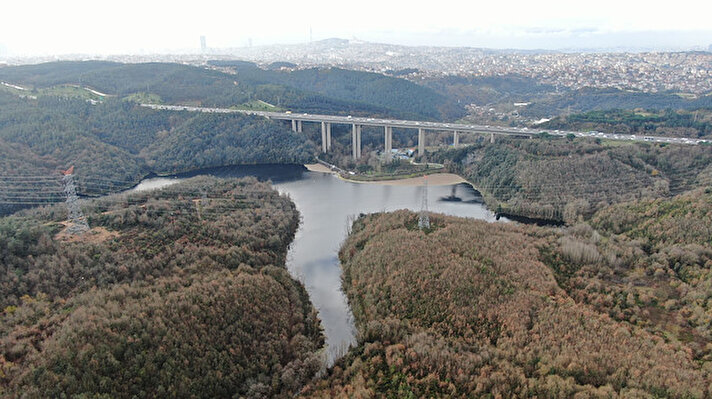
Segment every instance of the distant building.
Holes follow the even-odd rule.
[[[201,52],[204,53],[207,51],[206,38],[205,36],[200,36],[200,40]]]

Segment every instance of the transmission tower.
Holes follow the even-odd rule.
[[[89,230],[88,222],[79,205],[79,199],[76,193],[76,189],[74,181],[74,168],[73,166],[63,173],[64,192],[66,196],[66,204],[68,212],[68,225],[66,231],[69,234],[81,234]]]
[[[201,195],[201,199],[197,202],[196,206],[197,210],[197,216],[199,220],[202,220],[202,210],[205,209],[209,202],[208,199],[207,194],[207,190],[204,186],[200,189]]]
[[[428,189],[427,174],[424,178],[424,183],[422,200],[420,214],[419,212],[419,217],[418,226],[421,230],[430,228],[430,224],[428,208]]]

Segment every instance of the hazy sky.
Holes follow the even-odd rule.
[[[464,1],[438,0],[421,7],[421,1],[360,0],[356,1],[320,0],[217,1],[213,0],[173,1],[128,0],[118,1],[86,0],[3,0],[0,28],[0,54],[11,55],[84,53],[114,54],[199,49],[199,36],[206,35],[208,47],[242,47],[252,40],[253,45],[307,42],[311,32],[314,40],[336,37],[408,44],[532,48],[558,47],[620,32],[663,31],[711,31],[712,2],[700,0],[653,1],[601,0],[592,1],[560,0],[537,1],[527,0],[479,2],[475,0]],[[687,34],[688,39],[704,46],[712,44],[712,35],[699,33]]]

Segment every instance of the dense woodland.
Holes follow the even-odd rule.
[[[618,109],[645,109],[657,112],[669,109],[691,110],[712,107],[712,97],[708,96],[695,99],[685,99],[673,93],[639,93],[622,90],[585,88],[574,90],[541,84],[530,78],[514,75],[494,77],[462,77],[450,76],[413,82],[399,77],[361,71],[351,71],[337,68],[317,69],[299,69],[289,63],[276,63],[264,69],[245,61],[210,61],[209,65],[231,73],[185,65],[163,63],[123,64],[103,61],[61,62],[0,68],[0,80],[37,89],[66,84],[86,86],[110,95],[164,102],[211,106],[239,106],[261,100],[280,108],[299,112],[347,114],[422,119],[456,120],[464,115],[467,104],[510,109],[513,103],[530,103],[517,111],[526,117],[546,118],[571,112],[608,111]]]
[[[222,69],[233,68],[232,73],[183,65],[155,63],[132,64],[92,61],[88,62],[63,62],[0,68],[0,79],[28,87],[23,91],[2,86],[0,92],[0,147],[5,155],[0,160],[0,176],[58,176],[58,171],[75,165],[80,194],[89,195],[105,193],[129,187],[150,173],[165,174],[225,165],[277,163],[305,163],[313,160],[318,135],[298,135],[290,132],[286,124],[238,114],[200,114],[151,110],[139,106],[138,102],[146,100],[162,102],[214,106],[251,106],[261,101],[279,108],[297,111],[420,118],[456,117],[461,114],[445,97],[431,90],[404,80],[377,74],[336,69],[318,70],[277,71],[257,68],[255,64],[240,62],[216,63]],[[0,215],[26,205],[56,201],[62,197],[58,180],[48,185],[18,177],[0,182]],[[88,87],[103,92],[105,96],[89,92]]]
[[[612,133],[703,138],[712,134],[712,113],[710,109],[687,111],[680,110],[676,111],[669,109],[662,111],[626,110],[619,109],[603,111],[593,111],[581,114],[574,114],[558,117],[539,126],[545,129],[556,129],[580,131],[595,130]]]
[[[4,150],[0,162],[0,176],[14,177],[13,183],[3,179],[4,190],[0,190],[0,202],[16,202],[20,199],[32,202],[57,199],[48,194],[60,190],[58,171],[75,165],[80,194],[96,194],[130,187],[149,173],[172,173],[207,167],[242,164],[283,163],[301,164],[313,160],[313,147],[304,136],[291,132],[286,125],[256,117],[237,114],[200,114],[150,110],[129,101],[110,99],[95,105],[80,99],[49,96],[36,99],[22,98],[0,91],[0,147]],[[29,180],[21,176],[56,176],[58,181],[34,187],[33,193],[39,198],[29,198],[27,193],[19,191]],[[6,206],[5,211],[14,208]]]
[[[527,102],[537,98],[544,98],[557,90],[554,86],[540,84],[532,78],[514,75],[509,76],[489,77],[473,77],[451,76],[425,80],[423,84],[456,100],[461,104],[494,105],[517,102]]]
[[[529,103],[525,106],[516,108],[518,113],[529,118],[547,118],[573,112],[607,111],[618,109],[647,109],[656,112],[668,109],[683,110],[692,110],[712,107],[712,96],[704,96],[692,99],[682,97],[673,92],[649,93],[637,92],[612,88],[603,89],[586,87],[578,89],[542,84],[534,79],[517,75],[504,75],[506,76],[475,77],[450,76],[426,79],[422,84],[462,104],[471,104],[509,111],[514,110],[512,103]]]
[[[586,224],[572,226],[569,230],[573,245],[587,254],[573,257],[577,260],[574,270],[567,270],[562,280],[564,286],[575,298],[607,312],[613,317],[657,331],[673,340],[678,340],[686,345],[697,360],[707,362],[712,360],[712,189],[702,188],[668,199],[644,200],[612,206],[600,211]]]
[[[92,230],[80,240],[67,235],[63,205],[27,210],[0,219],[0,397],[292,397],[300,393],[308,397],[641,397],[712,398],[712,147],[619,142],[574,138],[497,138],[495,144],[463,135],[466,146],[428,153],[425,160],[438,162],[472,182],[492,209],[501,214],[567,222],[559,229],[508,223],[499,225],[432,214],[432,229],[418,230],[417,215],[406,211],[359,217],[339,255],[344,270],[343,284],[359,329],[358,345],[319,379],[323,341],[319,320],[303,286],[291,278],[283,263],[300,218],[293,203],[256,179],[226,180],[199,177],[161,190],[87,200],[82,205]],[[63,200],[59,171],[74,164],[80,194],[99,194],[127,188],[145,176],[236,164],[303,163],[313,160],[320,133],[311,125],[297,136],[284,124],[244,115],[156,111],[138,106],[138,101],[244,107],[262,101],[293,111],[431,119],[458,118],[465,103],[533,102],[521,112],[547,116],[566,108],[586,112],[552,120],[547,127],[700,137],[710,134],[709,99],[687,100],[667,93],[647,94],[598,89],[560,90],[519,77],[465,79],[449,77],[416,85],[403,79],[338,69],[296,69],[288,63],[261,69],[248,62],[212,62],[221,71],[175,64],[122,64],[106,62],[67,62],[0,68],[0,80],[31,87],[27,92],[0,87],[0,215],[26,205]],[[399,172],[400,164],[381,164],[382,130],[364,128],[362,161],[350,161],[350,134],[346,126],[334,126],[334,151],[325,158],[358,171]],[[393,139],[397,147],[414,147],[415,135],[396,128]],[[429,145],[452,140],[449,134],[429,136]],[[85,96],[82,86],[109,94]]]
[[[138,93],[153,94],[161,101],[168,103],[178,103],[211,106],[230,106],[245,103],[253,98],[284,106],[293,101],[297,104],[301,99],[314,104],[329,104],[329,100],[315,94],[300,93],[296,90],[277,85],[266,85],[259,87],[243,84],[234,76],[219,72],[196,67],[170,63],[156,63],[126,64],[98,61],[86,62],[60,62],[4,68],[0,69],[0,79],[16,84],[39,88],[69,83],[90,87],[103,93],[120,97],[129,96]]]
[[[506,214],[560,221],[575,222],[581,216],[587,217],[611,204],[642,198],[666,197],[712,183],[712,148],[708,146],[688,146],[645,143],[635,144],[629,143],[611,144],[589,139],[514,139],[498,138],[494,144],[483,142],[457,149],[443,150],[432,155],[431,159],[444,163],[448,169],[470,180],[483,194],[491,209]]]
[[[92,230],[80,238],[64,234],[65,211],[59,206],[26,211],[0,219],[0,307],[4,309],[0,321],[0,397],[231,397],[290,397],[322,366],[318,350],[324,344],[320,326],[303,286],[291,278],[284,265],[287,250],[298,225],[298,214],[292,202],[256,179],[228,180],[201,177],[156,191],[108,197],[87,202],[83,207]]]
[[[537,100],[523,110],[524,114],[535,116],[548,116],[559,115],[565,112],[578,112],[601,111],[619,109],[635,109],[640,108],[661,111],[668,109],[681,109],[692,110],[712,107],[712,96],[703,96],[692,99],[683,98],[676,93],[654,93],[632,92],[613,88],[603,89],[591,88],[587,87],[553,95]]]
[[[402,211],[389,214],[375,214],[359,218],[339,254],[344,268],[343,284],[359,328],[359,343],[326,377],[305,389],[306,397],[548,397],[649,397],[702,398],[711,395],[712,365],[709,361],[710,337],[697,335],[695,346],[707,347],[703,353],[692,350],[688,340],[677,339],[675,326],[659,322],[654,309],[664,309],[663,303],[648,299],[647,312],[641,310],[635,290],[629,292],[627,307],[640,318],[632,322],[617,315],[616,294],[602,294],[590,301],[581,296],[575,287],[595,286],[601,273],[573,270],[580,265],[607,264],[606,253],[598,254],[596,245],[581,241],[586,234],[595,235],[592,228],[583,225],[564,231],[513,224],[495,224],[431,214],[432,229],[423,232],[417,228],[418,214]],[[687,309],[670,305],[666,315],[672,320],[685,317]],[[674,283],[674,273],[658,281]],[[622,258],[614,268],[626,268],[626,259]],[[709,333],[709,324],[697,328]]]
[[[120,97],[150,98],[159,102],[224,107],[237,106],[260,100],[279,108],[300,112],[345,114],[421,118],[456,118],[463,114],[465,109],[432,90],[401,79],[372,73],[334,69],[284,72],[258,68],[255,64],[239,61],[212,61],[213,66],[232,69],[230,73],[187,65],[161,63],[125,64],[99,61],[82,62],[57,62],[42,64],[0,68],[0,80],[37,89],[64,84],[73,84],[90,87],[103,93]]]
[[[389,109],[389,114],[402,118],[447,120],[456,119],[464,115],[464,107],[458,104],[447,96],[427,87],[421,86],[403,79],[395,78],[381,74],[333,68],[322,69],[316,68],[281,71],[264,70],[251,63],[235,61],[212,61],[210,64],[232,68],[239,78],[253,85],[268,84],[278,84],[318,93],[331,98],[361,103],[358,110],[376,113]]]

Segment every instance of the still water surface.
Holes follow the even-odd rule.
[[[144,190],[162,187],[192,176],[204,174],[225,178],[232,177],[255,176],[261,180],[271,180],[278,191],[289,196],[295,204],[301,215],[301,223],[288,253],[287,266],[291,274],[305,285],[312,302],[317,309],[324,328],[327,344],[327,363],[330,364],[355,341],[355,329],[351,312],[341,288],[341,268],[337,255],[341,244],[346,237],[349,218],[360,214],[405,209],[417,211],[421,208],[424,187],[420,186],[395,186],[347,182],[331,174],[308,171],[300,165],[266,165],[262,166],[239,166],[207,169],[177,176],[145,179],[133,190]],[[467,184],[428,187],[428,205],[430,211],[451,215],[495,221],[495,215],[483,205],[481,196]]]

